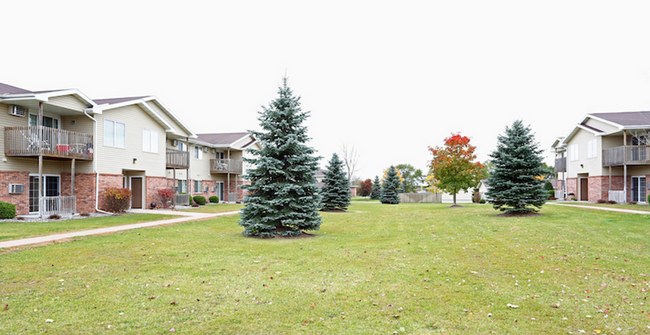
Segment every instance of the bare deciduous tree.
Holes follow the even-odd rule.
[[[357,167],[358,163],[359,155],[354,146],[355,145],[349,146],[346,143],[341,146],[342,153],[341,155],[347,170],[347,177],[349,181],[351,181],[355,172],[357,171]]]

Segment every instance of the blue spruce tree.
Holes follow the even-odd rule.
[[[245,162],[252,164],[254,168],[248,170],[246,178],[250,181],[250,185],[241,186],[250,193],[244,199],[245,206],[241,211],[239,224],[245,228],[244,235],[249,236],[273,237],[277,235],[288,236],[300,235],[304,230],[319,230],[321,218],[318,212],[319,199],[315,176],[320,158],[314,156],[314,149],[304,145],[308,141],[307,128],[301,124],[308,118],[310,112],[303,112],[300,107],[300,97],[295,97],[285,78],[278,92],[279,96],[260,112],[258,118],[262,131],[251,131],[263,149],[250,151],[254,158],[244,158]]]
[[[331,211],[340,210],[345,211],[348,207],[350,203],[350,185],[346,173],[343,169],[343,161],[341,161],[336,153],[334,153],[324,174],[323,182],[324,184],[320,191],[322,207],[321,210],[326,211]]]
[[[397,174],[397,171],[393,165],[388,170],[386,178],[383,182],[381,192],[380,200],[382,204],[399,204],[399,192],[401,183]]]

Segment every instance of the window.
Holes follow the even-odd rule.
[[[58,129],[60,129],[60,120],[58,119],[47,116],[43,116],[42,121],[42,126]],[[38,126],[38,115],[36,114],[31,114],[30,112],[29,117],[29,126]]]
[[[158,153],[159,151],[158,132],[153,130],[147,129],[143,129],[143,131],[142,150],[145,152]]]
[[[125,124],[109,120],[104,120],[104,146],[123,148],[125,147]]]
[[[176,192],[185,194],[186,192],[187,194],[187,180],[178,180],[178,185],[176,188]]]
[[[195,146],[194,148],[195,158],[198,159],[202,159],[202,156],[203,152],[202,147],[198,146]]]
[[[594,158],[598,157],[598,150],[597,139],[595,139],[587,141],[587,158]]]
[[[579,155],[578,150],[579,152],[579,148],[578,144],[572,144],[574,145],[570,145],[569,150],[570,161],[576,161],[579,159]]]
[[[197,193],[202,193],[203,191],[202,180],[194,180],[194,192]]]
[[[187,151],[187,144],[183,142],[180,142],[179,140],[178,144],[177,149],[181,151]]]

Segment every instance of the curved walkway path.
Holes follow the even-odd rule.
[[[38,244],[73,238],[82,236],[97,235],[121,231],[154,226],[174,224],[182,222],[206,219],[219,216],[234,215],[239,213],[239,211],[205,214],[207,213],[199,213],[172,211],[151,210],[130,210],[129,213],[150,214],[163,214],[181,216],[181,217],[169,219],[132,224],[93,229],[89,230],[77,231],[22,239],[5,241],[0,242],[0,248],[8,248],[34,244]]]
[[[593,206],[575,205],[571,204],[557,203],[548,202],[547,204],[563,206],[569,207],[573,207],[587,209],[598,210],[609,211],[625,213],[636,214],[646,214],[646,215],[650,214],[650,211],[643,211],[626,209],[616,208],[603,207]]]

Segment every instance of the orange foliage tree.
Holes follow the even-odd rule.
[[[438,189],[453,195],[454,206],[456,203],[456,195],[461,190],[466,192],[471,187],[475,187],[483,166],[480,162],[473,162],[476,158],[475,151],[476,147],[471,145],[468,137],[460,135],[460,133],[452,133],[451,136],[445,139],[443,147],[428,147],[433,156],[430,166]]]

